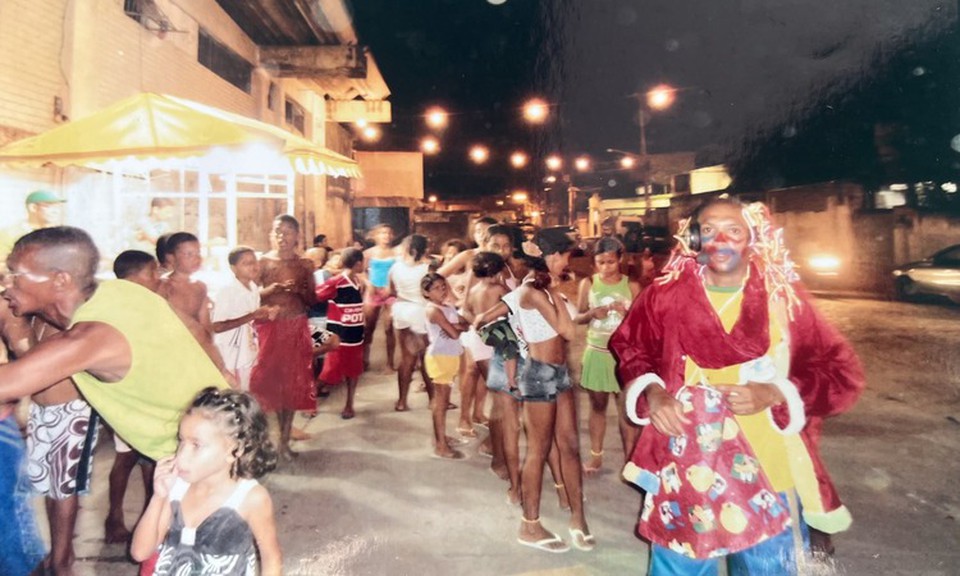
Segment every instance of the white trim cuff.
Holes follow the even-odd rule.
[[[624,399],[627,417],[634,423],[640,426],[647,426],[650,422],[650,418],[640,418],[637,413],[636,406],[641,394],[645,391],[648,386],[655,384],[665,389],[665,383],[659,376],[653,373],[646,373],[634,379],[627,384],[627,391]]]
[[[782,429],[779,428],[773,418],[772,410],[768,409],[767,413],[774,427],[778,429],[782,434],[787,435],[799,433],[804,427],[806,423],[805,412],[803,402],[796,387],[789,379],[784,378],[774,380],[771,384],[777,387],[785,399],[788,411],[788,425]]]

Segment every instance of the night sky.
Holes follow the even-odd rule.
[[[672,108],[652,114],[646,128],[649,152],[695,151],[706,161],[733,161],[767,132],[796,136],[813,123],[806,122],[885,72],[886,65],[925,40],[956,26],[956,3],[939,0],[687,0],[508,0],[496,5],[484,0],[355,0],[351,5],[360,41],[370,47],[393,94],[394,121],[374,149],[416,150],[419,139],[428,132],[420,116],[429,105],[440,105],[452,112],[451,125],[441,134],[442,153],[425,159],[427,192],[444,197],[501,193],[514,186],[533,186],[538,180],[537,170],[513,171],[506,158],[513,149],[522,149],[539,159],[556,150],[569,158],[585,152],[602,164],[616,159],[605,148],[639,151],[637,100],[629,96],[663,82],[679,88]],[[552,103],[552,120],[542,127],[527,126],[519,120],[523,100],[539,94]],[[481,168],[466,161],[467,150],[473,142],[488,144],[494,156]]]

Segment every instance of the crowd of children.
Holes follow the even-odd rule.
[[[114,434],[117,455],[111,470],[106,540],[121,543],[132,538],[124,524],[122,503],[129,476],[140,464],[146,485],[145,511],[132,536],[134,559],[150,562],[146,573],[169,574],[197,568],[206,562],[228,562],[239,575],[256,559],[255,542],[264,574],[280,573],[280,553],[267,492],[253,480],[297,455],[290,444],[304,434],[293,426],[295,412],[316,413],[317,397],[345,383],[344,420],[356,417],[354,401],[360,376],[369,368],[369,351],[382,314],[387,326],[385,372],[397,372],[398,394],[395,411],[406,412],[413,375],[419,367],[430,402],[434,456],[455,461],[466,456],[457,448],[478,437],[478,427],[489,431],[478,450],[493,457],[491,469],[509,483],[508,501],[524,510],[517,542],[549,553],[569,550],[567,541],[539,525],[540,487],[544,464],[549,465],[562,507],[570,509],[569,542],[580,550],[592,550],[596,543],[586,524],[581,474],[595,472],[602,464],[605,412],[609,396],[619,392],[606,342],[640,289],[620,272],[623,247],[614,237],[601,239],[593,256],[596,274],[582,280],[576,307],[562,293],[573,243],[563,229],[547,229],[526,243],[521,230],[484,217],[473,225],[474,249],[457,239],[445,242],[440,256],[429,255],[430,238],[414,234],[395,245],[393,228],[383,223],[369,232],[370,247],[331,249],[322,234],[306,252],[300,248],[300,226],[292,216],[282,215],[273,220],[271,251],[259,256],[251,247],[239,246],[228,252],[232,280],[212,294],[195,276],[201,265],[199,240],[181,231],[158,238],[155,256],[135,249],[122,252],[113,263],[116,276],[163,296],[234,390],[205,389],[183,413],[177,453],[154,463]],[[582,465],[567,352],[576,322],[589,325],[581,386],[590,393],[590,460]],[[51,515],[52,565],[69,568],[78,483],[71,477],[64,488],[67,499],[49,496],[65,512]],[[460,383],[460,413],[454,437],[447,434],[446,419],[453,385]],[[631,423],[620,418],[625,458],[637,434]],[[265,414],[276,414],[279,433],[276,449],[268,438]],[[37,342],[55,332],[37,321],[30,330]],[[526,455],[520,458],[520,430],[526,431]],[[83,402],[72,397],[56,398],[49,403]],[[396,342],[401,357],[395,366]],[[488,390],[492,408],[487,417]]]

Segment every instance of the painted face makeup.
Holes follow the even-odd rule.
[[[724,276],[741,276],[747,270],[747,261],[745,257],[749,248],[750,237],[749,228],[738,206],[725,204],[716,204],[704,210],[699,219],[701,223],[702,252],[706,257],[706,265],[712,273]]]

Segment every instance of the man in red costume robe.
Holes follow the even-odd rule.
[[[645,289],[608,345],[618,360],[618,373],[630,416],[637,424],[653,424],[644,429],[623,475],[647,491],[639,532],[651,541],[651,574],[712,574],[721,558],[727,558],[729,574],[792,574],[804,558],[796,551],[806,539],[808,526],[829,534],[847,529],[852,518],[840,502],[819,456],[817,445],[821,420],[851,408],[865,385],[862,368],[849,343],[817,313],[805,292],[798,286],[779,231],[772,228],[765,206],[758,204],[747,206],[722,196],[703,205],[680,229],[686,239],[665,268],[666,274]],[[781,510],[793,517],[784,530]]]

